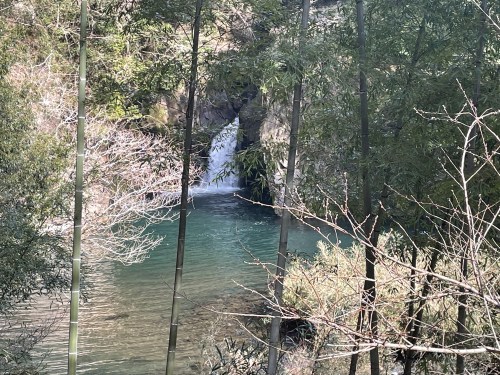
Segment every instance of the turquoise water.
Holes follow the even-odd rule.
[[[212,322],[216,320],[217,314],[204,308],[210,306],[220,309],[229,303],[233,312],[245,313],[246,301],[252,293],[244,289],[241,285],[263,292],[267,289],[268,277],[267,266],[273,274],[279,237],[279,217],[269,208],[253,205],[230,194],[215,194],[196,196],[189,212],[183,283],[183,289],[186,299],[182,304],[183,315],[180,322],[177,361],[178,374],[198,374],[190,365],[202,361],[201,344],[204,335],[213,327]],[[166,237],[164,243],[142,263],[128,266],[105,261],[98,263],[89,279],[93,283],[90,298],[82,307],[79,343],[79,374],[164,374],[172,291],[178,222],[165,222],[153,229]],[[64,374],[66,366],[66,351],[67,331],[64,319],[61,327],[48,337],[42,347],[53,350],[46,360],[48,374]],[[289,250],[308,255],[314,254],[317,241],[322,238],[316,231],[301,223],[294,221],[289,237]],[[41,310],[43,316],[50,316],[51,312]],[[231,333],[231,327],[224,327],[225,331]]]

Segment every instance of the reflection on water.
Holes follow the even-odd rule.
[[[189,214],[182,291],[187,298],[182,304],[177,357],[177,374],[192,374],[197,372],[187,367],[200,359],[200,338],[205,334],[216,315],[204,309],[204,305],[222,303],[233,296],[249,295],[236,283],[264,291],[267,283],[267,273],[263,265],[268,265],[273,273],[279,237],[279,219],[271,209],[256,206],[230,195],[219,195],[196,196]],[[81,307],[79,343],[79,374],[159,374],[164,373],[170,314],[177,234],[177,222],[159,224],[154,230],[165,236],[165,242],[142,263],[129,266],[108,262],[100,262],[90,277],[92,282],[91,299]],[[66,344],[68,335],[65,318],[60,326],[43,344],[43,348],[52,350],[46,361],[49,374],[64,374],[66,367]],[[301,223],[294,223],[289,236],[289,250],[312,254],[320,235]],[[46,310],[37,312],[43,316],[51,314]]]

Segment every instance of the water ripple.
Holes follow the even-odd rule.
[[[175,260],[177,230],[177,222],[158,225],[154,230],[166,237],[164,243],[141,264],[126,266],[109,262],[102,262],[96,265],[94,272],[89,277],[93,284],[89,302],[82,305],[79,341],[79,374],[124,374],[131,375],[158,374],[164,372]],[[192,374],[193,370],[188,367],[201,359],[200,339],[217,316],[201,307],[211,304],[221,307],[232,296],[245,294],[234,281],[262,290],[266,288],[268,275],[261,265],[254,264],[257,257],[260,262],[274,263],[279,239],[279,220],[270,209],[252,205],[233,196],[220,194],[195,197],[188,219],[185,266],[182,290],[186,297],[182,304],[182,316],[179,330],[178,374]],[[65,318],[59,328],[49,336],[41,349],[51,349],[46,361],[48,373],[52,375],[65,374],[67,331]],[[305,226],[295,223],[292,227],[289,239],[290,247],[311,254],[315,251],[315,243],[320,239],[319,235]],[[42,304],[36,316],[43,317],[50,313]]]

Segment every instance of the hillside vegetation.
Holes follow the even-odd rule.
[[[284,284],[284,298],[268,298],[274,321],[299,320],[314,327],[314,334],[289,346],[278,367],[282,374],[329,373],[379,373],[392,367],[388,358],[398,357],[403,374],[420,373],[495,374],[499,372],[499,317],[500,83],[500,27],[498,2],[486,0],[401,0],[313,1],[308,28],[300,27],[301,0],[206,0],[203,4],[198,58],[196,99],[189,184],[196,184],[204,172],[210,141],[224,125],[239,116],[241,125],[235,162],[248,197],[305,220],[313,217],[353,238],[353,248],[341,250],[333,239],[325,239],[314,260],[287,259],[292,266],[283,278],[270,276],[274,286]],[[180,198],[195,2],[142,0],[97,0],[89,2],[83,234],[86,249],[82,263],[106,258],[127,264],[143,261],[163,238],[149,230],[151,225],[175,217]],[[59,296],[71,286],[70,255],[73,207],[80,17],[79,3],[67,0],[0,0],[0,337],[0,372],[7,374],[38,374],[43,365],[30,362],[30,350],[47,335],[50,326],[11,327],[16,313],[40,296]],[[245,353],[230,345],[210,370],[212,374],[272,374],[266,364],[267,346],[245,346]],[[285,189],[294,90],[300,92],[295,121],[300,121],[296,163]]]

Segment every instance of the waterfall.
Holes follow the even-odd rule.
[[[224,169],[227,163],[232,161],[233,159],[237,143],[237,134],[239,126],[239,119],[237,116],[233,122],[226,126],[212,141],[209,153],[209,159],[207,171],[203,178],[202,187],[205,187],[209,191],[221,191],[236,190],[238,187],[238,176],[234,170],[231,170],[229,175],[228,175],[222,179],[217,179],[217,177]]]

